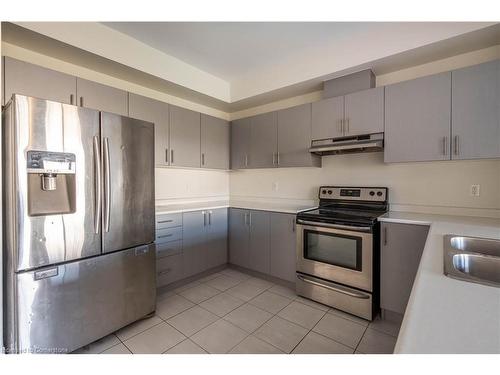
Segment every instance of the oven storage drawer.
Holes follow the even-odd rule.
[[[313,277],[305,274],[297,273],[296,286],[296,292],[299,295],[336,308],[371,321],[373,318],[373,303],[371,294],[338,284]]]

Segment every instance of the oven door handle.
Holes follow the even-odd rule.
[[[312,280],[300,275],[296,275],[298,279],[304,282],[330,290],[347,295],[353,297],[361,299],[369,299],[370,297],[369,295],[362,293],[358,293],[346,288],[344,288],[340,286],[335,286],[328,285]]]
[[[337,229],[341,229],[355,231],[366,232],[370,232],[373,228],[369,226],[353,226],[337,224],[331,224],[319,222],[306,221],[301,219],[297,219],[297,223],[307,225],[324,227]]]

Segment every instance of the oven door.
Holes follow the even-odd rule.
[[[303,273],[349,286],[371,292],[373,291],[373,235],[370,227],[352,227],[344,225],[320,224],[299,221],[297,227],[297,271]]]

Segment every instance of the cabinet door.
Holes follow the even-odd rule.
[[[229,211],[229,262],[236,265],[248,268],[250,259],[249,254],[249,227],[248,223],[249,211],[242,209],[231,208]]]
[[[451,73],[447,72],[400,83],[385,87],[385,135],[384,162],[391,162],[446,160],[450,160],[450,139],[449,141],[451,114]]]
[[[208,250],[206,254],[207,256],[206,263],[208,268],[216,267],[227,263],[227,246],[228,218],[227,209],[221,208],[222,209],[208,210],[207,213],[208,217],[207,236],[206,238]]]
[[[321,166],[321,159],[318,155],[314,155],[309,152],[311,144],[311,103],[298,106],[279,111],[277,115],[278,127],[278,151],[277,164],[281,167],[298,167]]]
[[[315,140],[342,137],[343,135],[342,126],[342,122],[344,118],[344,97],[340,96],[326,99],[312,103],[312,139]]]
[[[76,77],[68,75],[25,62],[8,57],[4,57],[4,103],[8,102],[13,94],[19,94],[69,104],[76,104]]]
[[[344,135],[351,136],[365,134],[380,133],[384,132],[384,87],[379,87],[345,95],[345,116]]]
[[[453,150],[452,159],[500,158],[500,60],[494,61],[458,70],[452,72],[452,146]]]
[[[229,170],[229,150],[230,134],[229,123],[225,120],[202,114],[201,115],[201,166],[206,168],[221,169]]]
[[[292,282],[295,282],[296,267],[296,241],[295,220],[296,216],[291,214],[275,213],[270,213],[270,275]]]
[[[422,225],[415,225],[392,223],[382,223],[381,227],[382,231],[381,242],[381,274],[380,278],[381,298],[381,308],[402,314],[404,314],[418,268],[427,237],[429,227]]]
[[[169,156],[168,153],[168,138],[169,124],[168,105],[169,104],[131,93],[129,93],[129,116],[135,118],[154,123],[155,133],[155,165],[162,166],[168,165]]]
[[[250,134],[251,118],[246,118],[237,120],[231,122],[231,143],[230,147],[231,151],[231,169],[242,169],[248,167],[248,159],[250,138]]]
[[[207,226],[205,211],[195,211],[193,212],[188,212],[183,214],[183,261],[184,277],[188,277],[201,272],[206,268],[206,257],[205,253],[207,248],[206,239],[206,224]]]
[[[277,112],[271,112],[255,116],[251,118],[250,143],[250,151],[248,163],[248,166],[252,168],[264,168],[277,166]]]
[[[79,78],[77,78],[77,85],[78,105],[84,107],[117,114],[128,116],[128,92],[108,86],[95,82]]]
[[[170,105],[170,165],[174,166],[195,167],[200,167],[200,113]]]
[[[249,215],[250,236],[249,249],[249,255],[248,268],[249,268],[262,273],[269,274],[270,272],[270,213],[265,211],[250,210]]]

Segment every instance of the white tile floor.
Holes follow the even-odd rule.
[[[364,320],[298,296],[292,289],[228,268],[223,270],[158,296],[156,315],[132,324],[75,352],[80,353],[124,354],[137,353],[193,354],[216,353],[262,354],[269,353],[338,354],[357,353],[392,353],[399,330],[400,323],[377,319],[370,323]]]

